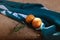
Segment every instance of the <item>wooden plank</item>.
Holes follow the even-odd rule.
[[[38,39],[36,38],[41,39],[41,35],[39,33],[32,29],[26,26],[22,29],[17,32],[15,32],[11,33],[11,32],[14,28],[15,27],[20,26],[22,24],[9,18],[5,16],[0,14],[0,39],[3,40],[15,40],[20,39],[18,40],[28,39],[32,39],[30,40],[34,39]]]

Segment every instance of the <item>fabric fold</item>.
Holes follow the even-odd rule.
[[[20,22],[25,20],[24,15],[26,16],[30,14],[32,14],[37,17],[41,18],[43,23],[44,23],[44,26],[41,26],[41,29],[40,29],[44,38],[48,40],[49,38],[51,40],[52,38],[56,39],[60,38],[60,36],[58,37],[56,37],[52,34],[58,33],[58,30],[60,32],[60,11],[59,13],[54,11],[48,10],[41,7],[45,7],[43,5],[39,4],[32,4],[28,3],[26,4],[24,3],[20,3],[8,1],[0,1],[0,6],[2,5],[6,8],[2,8],[0,7],[0,13],[7,16],[8,17],[18,21],[19,22]],[[8,10],[6,10],[7,7]],[[57,36],[58,36],[58,35],[57,34]],[[59,33],[59,34],[60,34],[60,33]]]

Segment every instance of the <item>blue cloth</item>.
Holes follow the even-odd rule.
[[[43,40],[59,40],[60,38],[60,11],[59,13],[57,12],[56,12],[43,8],[44,6],[40,4],[35,4],[27,3],[23,4],[25,3],[20,3],[8,1],[0,1],[0,5],[5,5],[3,6],[7,7],[7,9],[13,13],[14,13],[14,12],[23,14],[27,15],[32,14],[36,16],[37,17],[41,18],[44,24],[41,29],[42,34],[43,36]],[[9,17],[20,22],[21,21],[25,21],[22,19],[24,19],[21,15],[20,18],[15,17],[14,15],[10,15],[8,11],[6,10],[5,10],[8,17]],[[0,13],[2,10],[3,9],[0,9]]]

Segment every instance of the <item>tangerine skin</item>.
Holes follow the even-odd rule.
[[[26,21],[27,23],[31,23],[34,18],[35,18],[34,15],[31,14],[26,17]]]
[[[39,18],[34,18],[32,22],[32,26],[35,28],[39,28],[41,26],[42,22],[43,21]]]

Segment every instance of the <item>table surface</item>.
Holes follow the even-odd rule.
[[[20,23],[9,18],[5,16],[0,14],[0,38],[3,34],[5,36],[10,32],[8,30],[11,28],[15,27],[17,24],[21,24]],[[14,0],[9,0],[12,1],[18,2],[31,3],[41,3],[42,4],[48,8],[54,11],[60,12],[60,0],[16,0],[18,1]],[[21,35],[23,33],[22,31]],[[12,38],[14,36],[13,34]],[[15,35],[17,35],[16,33]],[[24,30],[23,29],[23,31],[24,31]],[[6,32],[5,33],[5,31],[6,31]],[[7,32],[8,32],[8,33],[7,34]],[[18,32],[18,34],[19,34],[19,33]],[[19,36],[18,35],[18,37],[19,37]]]

